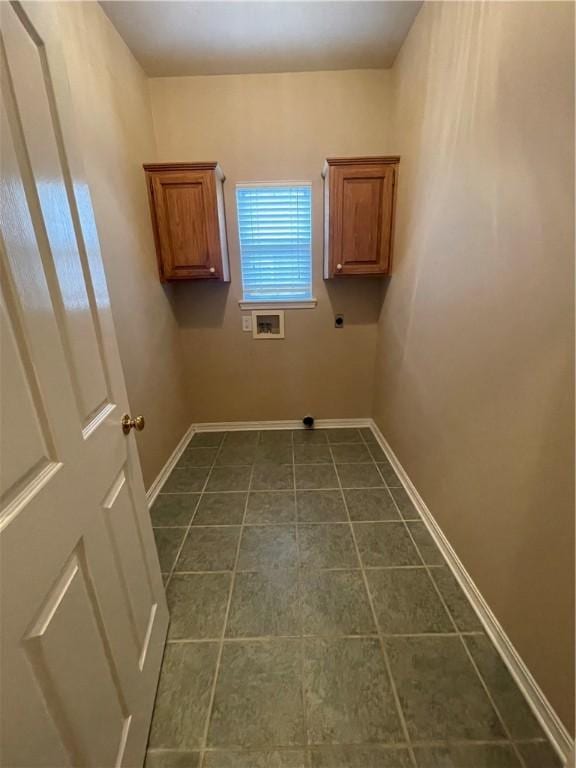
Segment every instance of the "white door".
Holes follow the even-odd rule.
[[[167,610],[133,434],[124,436],[120,421],[128,406],[88,189],[75,143],[66,72],[58,42],[57,15],[51,2],[10,6],[2,1],[0,11],[2,90],[1,107],[0,256],[2,297],[0,411],[1,701],[1,763],[5,768],[138,766],[142,764],[168,622]]]

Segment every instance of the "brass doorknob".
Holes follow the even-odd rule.
[[[139,415],[132,419],[129,414],[125,414],[122,418],[121,424],[124,434],[129,434],[132,428],[138,431],[142,431],[145,426],[145,420],[143,416]]]

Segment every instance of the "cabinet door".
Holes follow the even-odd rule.
[[[152,190],[157,228],[157,243],[159,254],[161,278],[165,280],[200,278],[221,278],[222,264],[217,211],[216,187],[213,171],[186,171],[157,173],[152,176]]]
[[[395,166],[391,164],[338,166],[330,168],[331,250],[330,262],[332,275],[367,275],[388,274],[390,267],[391,243],[394,201]]]

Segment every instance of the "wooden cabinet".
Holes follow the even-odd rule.
[[[224,175],[216,162],[199,163],[144,164],[146,176],[160,276],[161,281],[201,279],[230,281],[223,192]]]
[[[323,172],[324,186],[324,278],[355,275],[388,275],[391,269],[396,179],[400,157],[395,157],[327,158]]]

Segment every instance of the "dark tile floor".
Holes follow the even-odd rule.
[[[213,432],[196,434],[157,499],[151,512],[172,617],[150,737],[146,768],[552,768],[560,765],[538,724],[488,638],[369,429],[336,429],[312,431]]]

